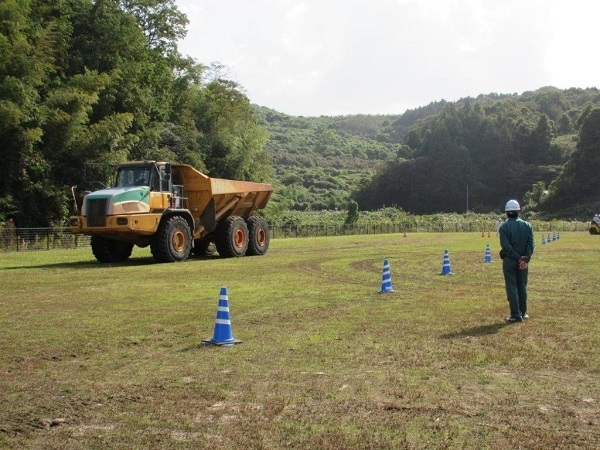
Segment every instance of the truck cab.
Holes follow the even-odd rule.
[[[164,162],[159,163],[153,162],[143,162],[139,163],[125,163],[119,166],[117,170],[116,187],[126,188],[129,187],[148,187],[152,193],[166,193],[168,198],[173,207],[182,205],[183,186],[173,184],[171,176],[171,164]],[[174,196],[176,200],[171,200]]]

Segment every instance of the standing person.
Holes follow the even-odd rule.
[[[500,255],[503,260],[503,270],[506,292],[510,307],[510,316],[506,320],[510,323],[519,322],[530,317],[527,313],[527,298],[528,266],[535,247],[533,231],[531,224],[519,218],[520,204],[515,200],[510,200],[506,203],[505,210],[508,219],[500,226],[499,233],[501,249]]]

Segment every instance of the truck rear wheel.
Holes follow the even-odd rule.
[[[186,220],[179,216],[173,216],[163,221],[160,225],[150,245],[152,254],[154,258],[157,262],[174,262],[186,260],[189,257],[191,249],[191,233],[190,228]]]
[[[218,253],[222,257],[237,257],[244,256],[248,248],[249,238],[248,228],[244,219],[238,216],[230,216],[218,222],[215,242]]]
[[[91,243],[92,251],[97,260],[104,263],[125,262],[131,255],[133,247],[133,244],[109,239],[99,236],[91,236]]]
[[[270,241],[270,235],[267,222],[261,216],[251,216],[246,220],[249,232],[249,245],[246,254],[250,256],[259,255],[264,255],[268,249]]]

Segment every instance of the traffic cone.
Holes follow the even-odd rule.
[[[557,240],[561,239],[560,238],[560,234],[561,233],[557,232],[556,237]]]
[[[541,242],[543,246],[546,242],[545,239],[545,237],[543,234],[542,237]]]
[[[484,261],[485,263],[489,263],[492,262],[491,252],[490,245],[488,244],[486,244],[485,255]]]
[[[226,287],[221,287],[217,312],[214,328],[214,333],[212,338],[201,342],[204,344],[209,344],[225,346],[229,346],[237,343],[241,343],[243,341],[233,338],[228,302],[228,295]]]
[[[549,244],[552,240],[551,241],[551,236],[549,232],[548,234],[547,241]]]
[[[449,275],[453,274],[451,270],[448,250],[444,250],[443,264],[442,271],[439,275]]]
[[[382,281],[380,293],[389,293],[394,291],[391,280],[391,276],[388,259],[384,259],[383,264],[382,277]]]
[[[553,233],[553,237],[552,241],[555,241],[556,239],[556,232]]]

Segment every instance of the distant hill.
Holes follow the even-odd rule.
[[[518,198],[533,212],[543,206],[550,187],[575,152],[583,119],[589,110],[600,106],[600,93],[597,88],[561,90],[550,86],[521,94],[489,94],[451,102],[441,101],[408,111],[401,115],[364,115],[305,117],[289,116],[264,107],[254,106],[255,115],[269,133],[267,148],[275,169],[277,190],[276,200],[282,208],[301,210],[346,209],[349,200],[356,200],[362,210],[372,210],[387,206],[397,206],[408,212],[423,214],[438,212],[463,212],[468,208],[479,213],[498,210],[507,198]],[[589,214],[584,206],[581,214]]]
[[[265,107],[254,106],[254,111],[261,124],[268,130],[269,136],[266,147],[274,165],[277,188],[277,194],[275,201],[279,201],[285,209],[304,210],[314,210],[346,208],[351,192],[373,175],[377,166],[387,161],[394,160],[403,150],[402,139],[410,124],[394,125],[403,116],[395,115],[367,115],[307,117],[298,117],[286,115]]]

